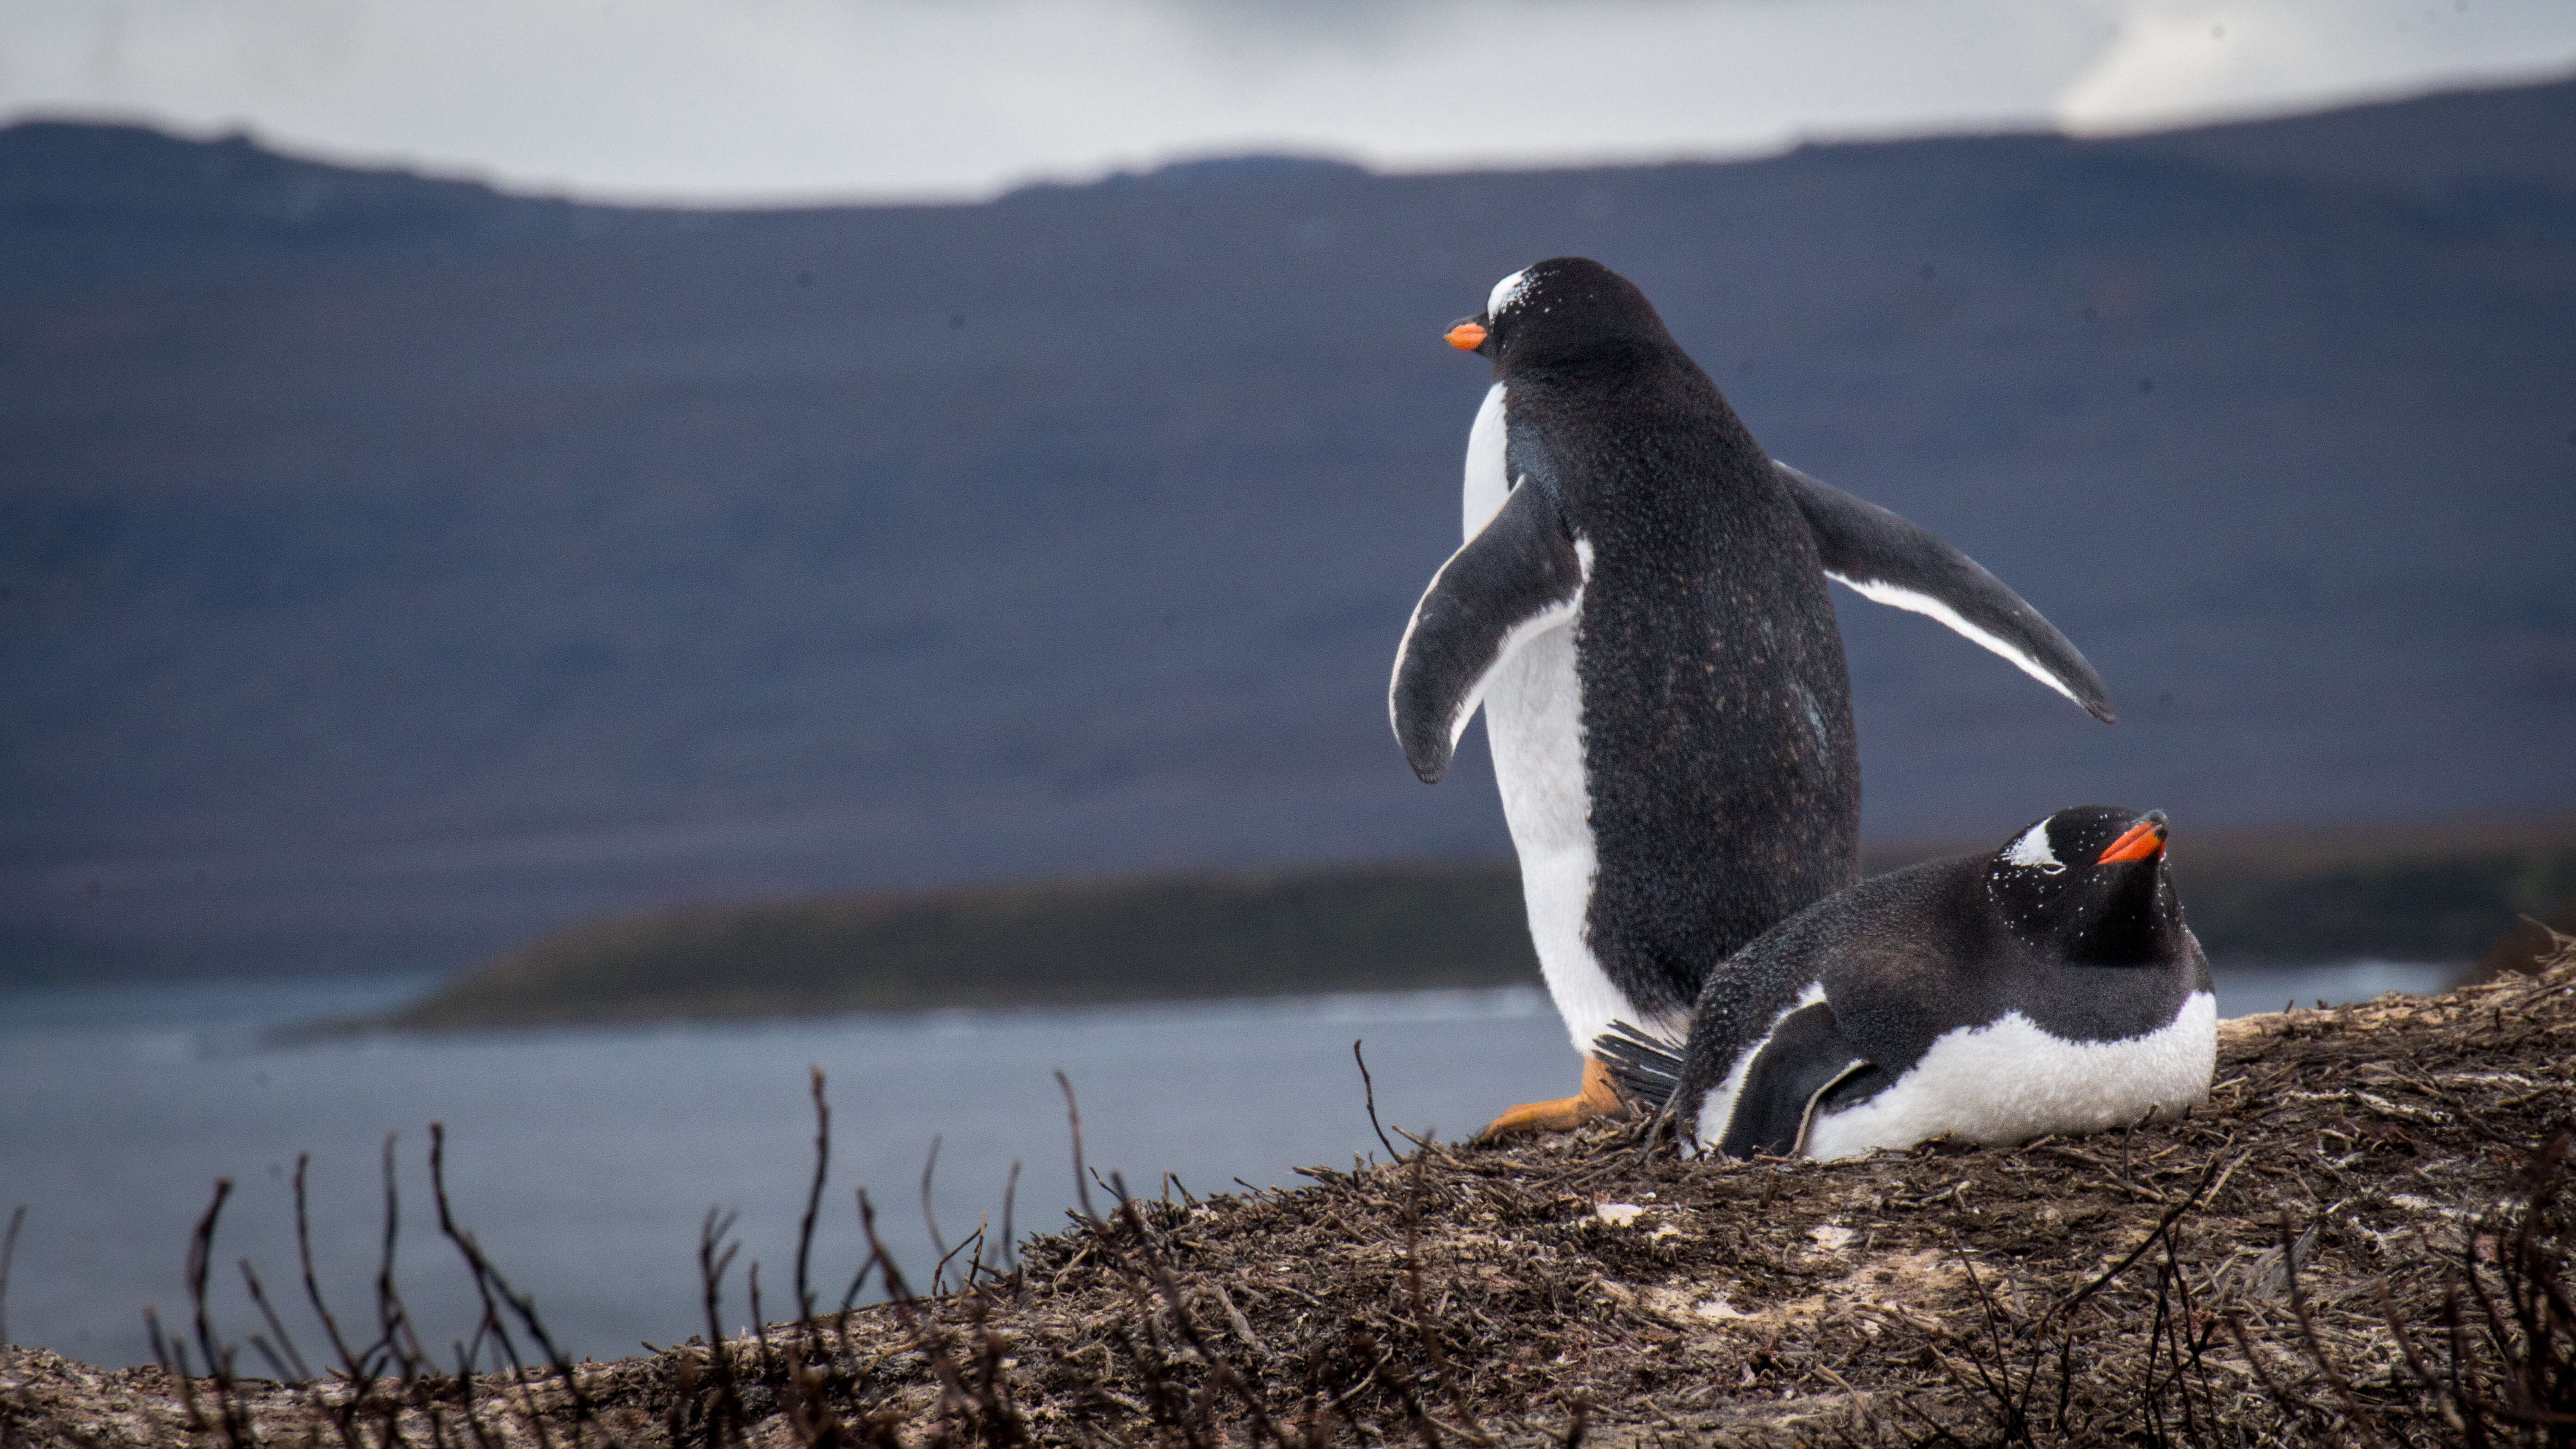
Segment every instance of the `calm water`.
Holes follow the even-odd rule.
[[[1079,1091],[1091,1163],[1145,1186],[1171,1171],[1196,1191],[1297,1181],[1291,1169],[1375,1150],[1349,1045],[1364,1036],[1384,1119],[1459,1136],[1511,1102],[1570,1089],[1574,1063],[1553,1012],[1536,990],[1402,994],[1046,1013],[965,1013],[765,1025],[666,1027],[261,1047],[262,1025],[389,1005],[422,982],[306,984],[66,991],[0,996],[0,1211],[29,1206],[6,1303],[8,1337],[108,1365],[150,1361],[142,1306],[183,1319],[186,1239],[218,1176],[237,1184],[215,1246],[217,1315],[236,1339],[257,1326],[235,1260],[257,1265],[311,1358],[319,1335],[298,1305],[289,1181],[298,1152],[310,1152],[316,1246],[325,1290],[343,1321],[372,1322],[383,1138],[393,1132],[403,1203],[398,1268],[410,1311],[432,1343],[459,1336],[472,1323],[471,1285],[435,1232],[426,1186],[427,1123],[447,1124],[450,1192],[459,1213],[575,1354],[612,1357],[700,1329],[693,1252],[708,1208],[739,1209],[744,1260],[758,1259],[770,1317],[782,1317],[812,1153],[807,1067],[829,1073],[836,1150],[814,1275],[835,1300],[861,1256],[851,1189],[866,1184],[908,1273],[925,1277],[933,1255],[921,1208],[921,1175],[935,1136],[941,1141],[931,1205],[950,1245],[1001,1208],[1011,1162],[1023,1162],[1016,1217],[1021,1233],[1058,1224],[1074,1186],[1057,1068]],[[2226,1014],[2440,986],[2448,968],[2362,962],[2321,972],[2226,974],[2219,985]],[[737,1271],[725,1310],[728,1326],[748,1321]]]

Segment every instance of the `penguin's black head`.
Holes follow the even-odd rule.
[[[1452,346],[1491,358],[1498,374],[1516,366],[1617,359],[1624,356],[1678,349],[1644,293],[1624,278],[1587,258],[1567,257],[1539,262],[1503,278],[1491,291],[1484,311],[1453,324],[1445,336]]]
[[[2030,826],[1988,859],[1986,887],[2008,930],[2025,943],[2061,960],[2098,965],[2147,964],[2171,961],[2181,948],[2182,919],[2165,864],[2166,818],[2161,810],[2144,814],[2116,807],[2084,806],[2062,810]]]

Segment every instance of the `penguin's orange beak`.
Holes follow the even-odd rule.
[[[2098,858],[2097,864],[2119,863],[2149,859],[2159,854],[2165,847],[2168,831],[2165,821],[2157,815],[2140,820],[2110,844]]]
[[[1481,347],[1488,336],[1488,328],[1474,321],[1464,321],[1455,325],[1444,334],[1444,339],[1452,346],[1460,350],[1473,352]]]

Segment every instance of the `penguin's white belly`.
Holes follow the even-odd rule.
[[[1530,930],[1546,983],[1577,1051],[1582,1053],[1615,1019],[1653,1028],[1609,979],[1589,950],[1585,922],[1597,864],[1583,761],[1581,685],[1574,661],[1577,620],[1522,643],[1489,686],[1484,705],[1499,792],[1520,865]]]
[[[1884,1147],[1900,1149],[1946,1134],[1990,1145],[2009,1145],[2044,1135],[2090,1132],[2134,1124],[2150,1111],[2169,1116],[2206,1100],[2215,1071],[2215,997],[2203,991],[2189,997],[2174,1022],[2144,1036],[2109,1042],[2071,1041],[2051,1036],[2017,1011],[1985,1027],[1953,1032],[1939,1039],[1905,1075],[1863,1104],[1817,1117],[1806,1143],[1807,1156],[1830,1160]]]
[[[1519,643],[1485,686],[1483,708],[1502,803],[1519,860],[1530,930],[1546,984],[1580,1054],[1617,1019],[1648,1027],[1671,1024],[1645,1021],[1600,968],[1586,941],[1585,921],[1597,863],[1583,759],[1581,683],[1574,658],[1580,606],[1571,620]],[[1491,386],[1471,428],[1462,489],[1462,534],[1471,540],[1493,519],[1509,496],[1505,385]]]

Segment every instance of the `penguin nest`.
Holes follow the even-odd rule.
[[[1396,1164],[1313,1170],[1299,1191],[1130,1203],[1028,1246],[1015,1271],[959,1291],[618,1362],[458,1380],[400,1356],[363,1383],[339,1375],[309,1386],[93,1370],[42,1351],[0,1351],[0,1440],[13,1443],[676,1444],[1349,1444],[2102,1442],[2563,1442],[2576,1411],[2576,1285],[2564,1133],[2576,1098],[2576,940],[2539,974],[2422,998],[2253,1018],[2224,1025],[2212,1101],[2181,1121],[2006,1150],[1925,1149],[1845,1163],[1639,1160],[1632,1129],[1603,1128],[1510,1151],[1429,1147]]]

